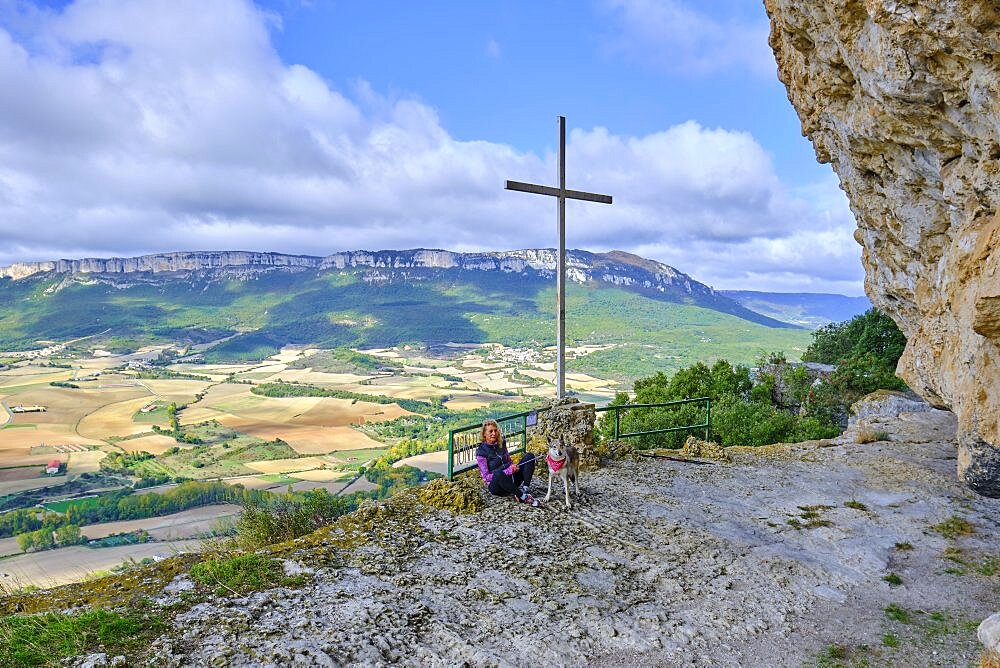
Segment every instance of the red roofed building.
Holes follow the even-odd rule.
[[[46,470],[46,474],[57,474],[60,470],[61,466],[61,462],[58,460],[53,460],[48,463]]]

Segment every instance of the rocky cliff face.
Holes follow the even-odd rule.
[[[17,280],[43,272],[66,274],[113,274],[224,271],[229,276],[235,269],[247,272],[271,270],[275,268],[302,268],[323,270],[367,267],[392,270],[419,269],[457,269],[471,271],[534,272],[553,277],[557,267],[557,251],[550,249],[531,249],[483,253],[458,253],[442,250],[414,249],[416,250],[356,251],[337,253],[324,257],[236,251],[167,253],[126,258],[62,260],[45,262],[19,263],[0,268],[0,278],[8,277]],[[667,265],[618,251],[605,254],[597,254],[584,251],[568,251],[567,256],[567,279],[580,284],[591,280],[658,291],[679,290],[692,295],[710,297],[716,295],[712,289]]]
[[[764,0],[772,22],[771,41],[782,81],[821,162],[832,162],[859,223],[854,236],[862,246],[868,296],[893,317],[910,340],[898,371],[912,388],[935,405],[954,409],[959,421],[958,474],[974,491],[1000,497],[1000,283],[997,276],[1000,252],[1000,7],[995,0]]]

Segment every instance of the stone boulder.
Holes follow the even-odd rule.
[[[535,443],[541,442],[546,444],[550,440],[562,437],[566,443],[575,447],[580,454],[582,467],[592,467],[599,464],[599,457],[594,447],[593,432],[596,419],[596,406],[591,403],[582,403],[574,397],[568,397],[558,400],[554,400],[538,409],[538,419],[536,425],[528,430],[528,438]]]
[[[951,409],[958,417],[958,475],[971,489],[988,496],[1000,497],[1000,280],[1000,106],[1000,5],[994,0],[765,0],[779,75],[820,162],[832,163],[858,222],[855,238],[862,247],[866,291],[872,302],[895,320],[909,341],[896,372],[934,407]]]

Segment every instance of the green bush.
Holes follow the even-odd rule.
[[[236,540],[244,549],[256,549],[265,545],[293,539],[310,533],[320,527],[331,523],[342,515],[355,509],[356,498],[332,496],[324,489],[315,489],[303,494],[292,493],[275,496],[270,499],[256,499],[248,501],[236,525]]]
[[[906,339],[893,320],[877,309],[873,308],[863,314],[856,316],[847,322],[833,323],[820,328],[813,334],[814,339],[802,356],[802,360],[837,365],[847,359],[869,353],[879,360],[882,366],[894,369],[906,345]]]
[[[723,445],[739,445],[758,446],[790,440],[795,431],[796,417],[790,413],[768,404],[751,401],[745,401],[733,395],[727,395],[718,402],[717,407],[713,410],[712,433],[716,441]]]
[[[618,393],[611,405],[622,405],[630,403],[660,403],[705,396],[712,400],[711,439],[723,445],[745,445],[758,446],[778,442],[791,442],[836,436],[840,431],[835,425],[819,416],[799,416],[780,405],[774,374],[760,373],[754,385],[747,367],[719,359],[711,368],[700,362],[669,377],[662,373],[635,382],[635,400],[626,393]],[[661,408],[637,408],[621,411],[619,433],[647,431],[703,423],[705,418],[705,406],[701,402]],[[680,431],[634,437],[637,448],[663,447],[680,448],[691,431]],[[792,392],[805,393],[809,383],[807,374],[781,372],[784,379],[787,374],[792,382],[786,381]],[[614,411],[607,411],[596,429],[601,439],[610,440],[614,433]],[[783,364],[783,356],[773,352],[764,362],[771,365]]]

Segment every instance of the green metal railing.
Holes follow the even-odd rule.
[[[709,397],[697,398],[658,403],[616,405],[597,408],[597,412],[614,411],[614,439],[688,430],[704,429],[705,441],[709,440],[711,417],[711,401]],[[700,402],[705,403],[705,417],[703,423],[637,432],[621,433],[621,412],[638,409],[649,409],[675,406]],[[448,479],[452,480],[455,474],[477,467],[475,456],[476,450],[481,441],[481,423],[450,429],[448,437]],[[501,417],[496,420],[512,455],[526,450],[527,440],[526,429],[534,424],[539,411],[528,411]]]
[[[631,437],[688,430],[704,429],[704,440],[709,441],[711,418],[711,401],[709,397],[697,398],[657,403],[635,404],[614,405],[597,408],[596,412],[614,411],[614,425],[613,436],[614,440]],[[637,409],[658,408],[674,406],[702,402],[706,405],[704,422],[699,424],[679,426],[646,431],[621,433],[621,412]]]
[[[482,423],[450,429],[448,439],[448,479],[452,480],[454,475],[477,466],[475,455],[477,448],[481,441],[481,433]],[[501,417],[496,419],[501,432],[511,454],[515,454],[526,450],[527,441],[526,430],[529,425],[529,416],[537,415],[536,411],[528,411]]]

